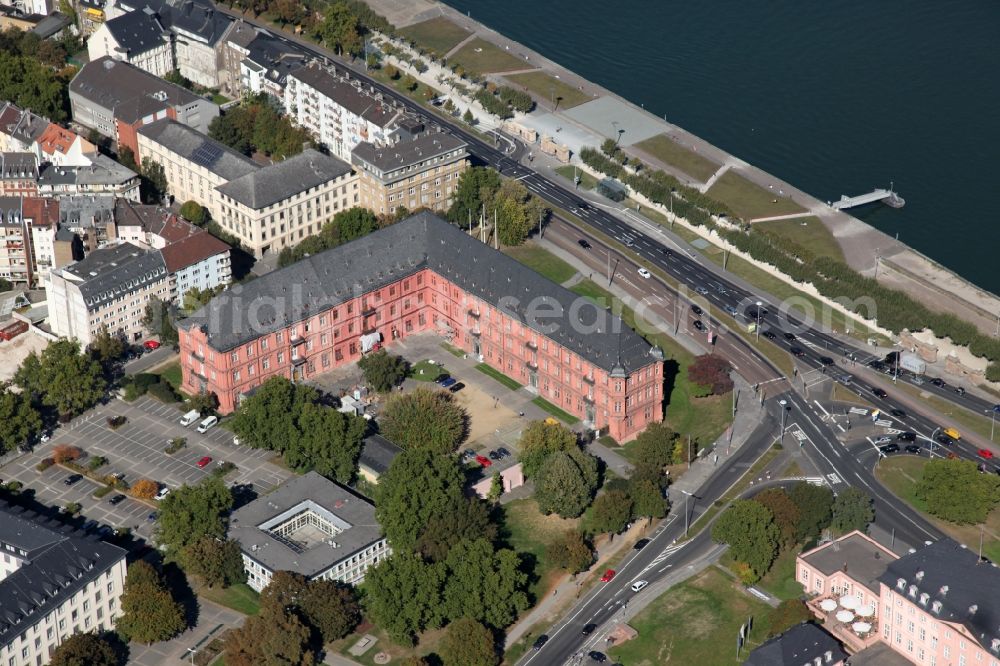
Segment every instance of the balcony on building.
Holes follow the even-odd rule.
[[[590,375],[582,377],[583,381],[591,385],[595,385],[595,378],[591,375]]]
[[[584,395],[583,398],[584,402],[586,402],[590,404],[595,404],[595,399],[593,394],[587,394],[589,395]]]
[[[530,358],[525,360],[525,365],[533,370],[538,370],[538,364],[536,359]]]
[[[481,314],[478,308],[472,307],[470,307],[467,312],[469,316],[470,316],[476,319],[480,318]]]
[[[306,363],[306,357],[302,355],[293,355],[291,358],[292,363],[297,366]]]
[[[471,335],[476,337],[480,337],[481,335],[481,331],[478,326],[469,329],[468,332]]]
[[[530,349],[533,350],[537,350],[538,348],[537,342],[536,342],[532,340],[529,340],[525,341],[525,346]]]
[[[293,331],[290,335],[290,343],[293,347],[301,344],[305,342],[305,338],[298,333]]]
[[[195,351],[192,351],[191,354],[192,359],[203,363],[205,359],[204,355],[199,353]]]

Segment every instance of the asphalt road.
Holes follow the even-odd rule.
[[[629,587],[639,578],[653,584],[670,573],[705,555],[715,544],[711,541],[709,530],[704,530],[683,545],[674,543],[685,533],[684,502],[673,497],[674,509],[670,517],[648,536],[650,543],[640,550],[629,552],[617,566],[615,577],[608,583],[597,583],[556,627],[549,632],[550,640],[539,650],[530,652],[521,659],[520,664],[561,664],[570,661],[575,653],[602,648],[609,626],[604,626],[634,594]],[[776,433],[777,422],[766,418],[737,453],[724,461],[712,477],[697,491],[687,507],[689,523],[693,522],[733,485],[753,462],[770,446]],[[583,636],[583,627],[589,624],[599,625],[590,636]],[[753,493],[761,488],[755,485]]]

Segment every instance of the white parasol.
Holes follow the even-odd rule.
[[[861,617],[870,617],[874,616],[875,612],[875,608],[874,604],[867,604],[862,606],[856,610],[856,614]]]
[[[848,610],[841,610],[835,616],[838,621],[844,623],[848,623],[852,621],[855,617],[854,613]]]
[[[837,608],[837,601],[833,599],[825,599],[820,602],[820,606],[823,611],[827,612],[831,612]]]
[[[841,607],[849,610],[853,610],[857,608],[860,604],[858,598],[855,596],[846,595],[841,598],[839,602]]]
[[[861,634],[867,633],[871,631],[872,625],[867,622],[860,621],[856,622],[852,625],[852,628],[856,633]]]

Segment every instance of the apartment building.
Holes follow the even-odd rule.
[[[278,100],[283,100],[285,83],[289,74],[303,66],[307,59],[307,54],[293,43],[280,40],[264,30],[237,18],[230,26],[226,33],[216,46],[220,84],[223,91],[234,98],[247,94],[268,93]]]
[[[289,571],[303,575],[308,579],[333,580],[355,585],[363,582],[365,571],[392,554],[375,516],[374,506],[316,472],[309,472],[302,476],[293,478],[275,490],[235,511],[231,517],[228,536],[240,544],[249,586],[259,592],[268,585],[275,571]]]
[[[35,148],[37,141],[51,124],[49,120],[30,111],[21,109],[11,102],[4,102],[0,107],[0,152],[36,152]]]
[[[217,394],[222,414],[233,411],[243,396],[274,374],[301,381],[354,361],[381,341],[388,344],[419,332],[432,332],[512,378],[550,402],[621,441],[629,440],[651,423],[663,419],[663,355],[610,312],[552,282],[431,213],[423,212],[349,243],[308,258],[243,285],[238,294],[223,293],[179,325],[184,390],[192,393],[209,391]]]
[[[37,193],[38,164],[35,154],[28,152],[2,152],[0,156],[0,196],[30,196]]]
[[[1000,601],[995,592],[1000,586],[1000,570],[954,540],[945,538],[898,556],[859,532],[852,533],[799,555],[796,562],[796,576],[809,598],[808,605],[833,634],[855,649],[881,641],[911,663],[923,666],[1000,666]],[[854,618],[835,616],[847,609]]]
[[[384,146],[362,141],[352,152],[352,163],[359,175],[360,205],[381,214],[390,213],[403,206],[410,210],[426,207],[438,211],[447,210],[461,173],[469,166],[467,144],[455,136],[442,132],[420,132],[413,136],[405,134],[394,143]]]
[[[139,201],[140,195],[140,178],[136,173],[103,154],[96,154],[90,165],[75,167],[44,164],[40,170],[38,180],[38,193],[42,196],[111,195]]]
[[[211,121],[221,113],[218,105],[184,88],[168,82],[128,63],[104,57],[83,66],[70,83],[69,94],[72,114],[74,121],[91,128],[129,148],[139,156],[136,132],[141,127],[167,117],[202,132],[207,132]]]
[[[40,162],[47,163],[57,166],[78,167],[92,165],[98,151],[97,146],[72,131],[50,122],[36,142],[37,157]]]
[[[358,205],[359,200],[357,175],[347,163],[309,148],[297,155],[244,175],[216,188],[221,204],[220,224],[228,231],[240,238],[242,244],[258,258],[295,246],[307,236],[319,232],[323,224],[338,212]]]
[[[126,62],[159,77],[163,77],[175,68],[174,54],[170,36],[154,12],[140,11],[133,11],[106,21],[87,40],[89,60],[94,61],[107,57]]]
[[[126,572],[126,551],[55,521],[0,501],[0,664],[7,666],[35,666],[48,663],[57,647],[74,633],[112,630],[122,611],[120,603]]]
[[[821,628],[811,623],[805,622],[791,628],[783,633],[766,641],[748,655],[742,666],[844,666],[847,655],[837,640]]]
[[[59,202],[52,198],[19,197],[0,197],[0,277],[12,282],[32,286],[36,285],[40,278],[44,280],[55,259],[55,235],[58,228]]]
[[[146,306],[154,296],[165,302],[170,300],[170,277],[162,253],[155,250],[144,250],[127,242],[123,244],[94,251],[81,261],[52,271],[46,289],[49,312],[49,324],[56,335],[78,339],[83,347],[90,344],[103,329],[130,341],[140,340],[144,329],[142,322]]]
[[[334,155],[350,163],[352,150],[364,141],[378,145],[387,143],[396,121],[403,117],[402,108],[370,87],[350,77],[348,73],[311,64],[296,70],[288,75],[284,91],[284,111],[299,125],[307,129]]]

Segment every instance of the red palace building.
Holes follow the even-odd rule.
[[[433,332],[593,427],[621,441],[631,439],[650,423],[663,419],[663,355],[607,309],[556,284],[427,211],[336,248],[314,255],[243,285],[228,289],[179,325],[183,388],[189,392],[215,392],[223,414],[233,411],[246,394],[272,376],[281,375],[294,381],[307,380],[341,365],[355,362],[370,349],[417,333]]]

